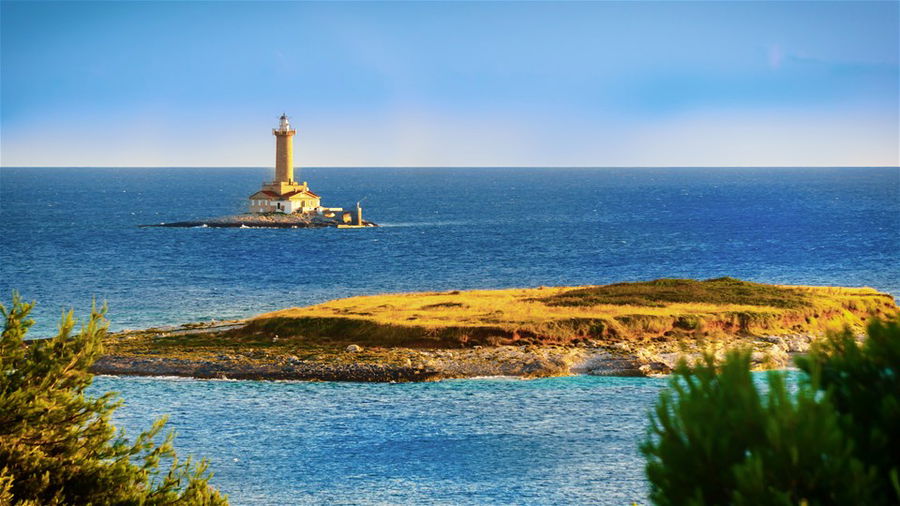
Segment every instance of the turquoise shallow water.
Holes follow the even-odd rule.
[[[122,393],[127,404],[116,413],[115,422],[133,434],[148,426],[153,416],[169,413],[179,452],[209,457],[216,474],[214,483],[229,494],[234,504],[360,503],[453,504],[627,504],[645,499],[646,485],[637,445],[643,434],[647,413],[665,379],[574,377],[533,380],[497,379],[459,380],[419,384],[301,383],[98,377],[94,387],[96,391],[115,390]]]

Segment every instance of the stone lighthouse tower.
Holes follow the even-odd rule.
[[[283,213],[287,214],[319,212],[323,209],[320,205],[320,197],[310,190],[306,182],[300,183],[294,180],[293,151],[293,138],[297,131],[291,127],[287,114],[281,114],[278,127],[271,130],[276,139],[274,180],[264,183],[261,189],[249,197],[251,213]]]
[[[293,184],[293,137],[296,133],[296,130],[291,128],[288,117],[284,114],[281,114],[279,127],[272,130],[276,138],[276,150],[275,183],[279,182]]]

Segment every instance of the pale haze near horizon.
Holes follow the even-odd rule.
[[[305,166],[900,166],[900,68],[898,62],[898,2],[669,2],[513,3],[447,2],[420,3],[158,2],[1,2],[0,166],[272,166],[272,129],[280,112],[288,112],[297,128],[295,164]]]

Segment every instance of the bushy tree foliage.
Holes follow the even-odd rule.
[[[51,339],[25,342],[24,338],[33,322],[27,317],[34,304],[25,303],[14,293],[11,307],[0,306],[5,323],[0,343],[0,504],[30,505],[81,504],[132,504],[136,505],[189,504],[227,504],[226,499],[210,486],[206,462],[179,461],[172,445],[174,434],[170,432],[157,444],[166,419],[160,419],[131,443],[109,423],[111,414],[120,404],[113,392],[91,398],[84,393],[93,380],[89,368],[101,353],[101,340],[105,333],[104,309],[93,307],[88,322],[75,332],[76,323],[71,311],[63,315],[57,336]],[[161,461],[169,464],[166,472],[160,470]]]
[[[900,505],[900,321],[874,322],[868,327],[868,339],[860,346],[849,331],[837,335],[817,346],[813,353],[798,360],[798,366],[818,380],[819,387],[828,392],[829,397],[840,417],[840,425],[844,433],[854,444],[854,453],[877,474],[873,484],[875,497],[889,498],[891,503]]]
[[[750,351],[731,352],[721,364],[709,356],[696,365],[680,364],[652,413],[648,435],[641,448],[646,457],[651,499],[659,505],[706,504],[900,504],[900,446],[900,326],[895,322],[874,322],[868,328],[869,338],[860,346],[850,331],[831,335],[797,363],[808,375],[791,389],[783,372],[767,372],[765,388],[758,389],[750,372]]]

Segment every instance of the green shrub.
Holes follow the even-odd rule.
[[[765,389],[758,389],[750,372],[750,351],[734,351],[719,365],[710,355],[696,365],[679,364],[671,381],[671,388],[662,393],[651,418],[648,434],[641,448],[646,458],[651,500],[657,504],[897,504],[900,500],[898,473],[900,466],[900,326],[895,322],[875,322],[868,326],[869,337],[861,347],[849,331],[831,335],[797,363],[809,375],[794,388],[787,386],[784,372],[767,372]]]
[[[32,505],[79,504],[227,504],[226,499],[210,486],[206,462],[179,461],[172,447],[173,433],[169,433],[159,445],[155,440],[165,425],[165,419],[158,420],[131,443],[110,424],[110,415],[121,404],[112,392],[96,397],[85,397],[85,391],[93,380],[89,368],[101,353],[101,339],[105,334],[104,309],[93,308],[88,322],[76,334],[72,312],[63,315],[57,336],[47,340],[24,341],[25,336],[33,321],[27,317],[34,304],[23,303],[15,293],[11,308],[0,305],[5,324],[0,342],[0,504]],[[162,460],[170,464],[165,473],[158,470]]]
[[[877,472],[877,478],[873,485],[877,497],[890,498],[893,503],[900,504],[900,407],[900,323],[896,320],[887,322],[873,321],[868,327],[868,338],[861,346],[847,330],[817,345],[810,354],[797,360],[799,367],[817,379],[821,389],[826,390],[840,417],[841,427],[847,438],[854,442],[855,454]]]

